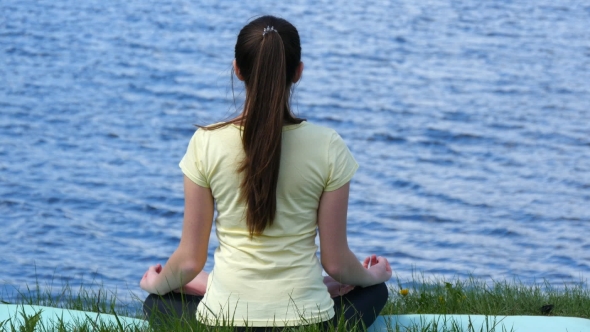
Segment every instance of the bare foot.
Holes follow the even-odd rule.
[[[331,297],[335,297],[344,295],[351,291],[355,288],[355,286],[343,284],[335,280],[331,277],[329,276],[325,276],[323,280],[327,287]]]
[[[206,293],[208,278],[209,274],[205,271],[201,271],[195,278],[181,288],[173,291],[180,293],[192,295],[202,296]]]

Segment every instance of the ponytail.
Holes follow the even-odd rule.
[[[276,214],[277,203],[276,192],[279,175],[283,124],[300,124],[303,120],[293,116],[289,108],[290,88],[301,59],[301,50],[299,36],[295,27],[285,20],[271,16],[263,16],[249,23],[239,33],[235,49],[236,64],[247,88],[242,118],[204,129],[211,130],[223,127],[228,124],[237,122],[243,127],[242,140],[245,156],[237,170],[244,175],[240,186],[241,196],[247,206],[245,220],[251,237],[262,234],[265,228],[272,225]]]
[[[280,35],[275,31],[265,32],[249,78],[242,122],[243,131],[242,140],[245,153],[245,157],[240,166],[239,171],[244,173],[241,189],[242,196],[247,203],[246,222],[251,236],[261,234],[266,227],[272,225],[276,212],[276,193],[280,164],[282,133],[287,101],[286,96],[286,68],[283,42]]]

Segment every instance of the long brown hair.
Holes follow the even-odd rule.
[[[231,123],[239,123],[243,128],[242,139],[245,156],[237,172],[243,172],[243,180],[241,184],[241,194],[247,205],[246,222],[251,236],[260,235],[266,227],[272,225],[276,212],[276,191],[279,173],[283,124],[300,124],[303,120],[293,116],[289,107],[290,89],[301,61],[301,49],[299,35],[296,28],[284,19],[271,16],[263,16],[252,21],[241,29],[235,47],[235,59],[246,88],[246,94],[242,117],[207,129],[216,129]]]

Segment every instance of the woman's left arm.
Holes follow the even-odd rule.
[[[164,294],[176,289],[180,288],[195,278],[202,270],[207,260],[208,246],[213,219],[214,209],[214,200],[210,188],[201,187],[184,175],[184,186],[185,202],[183,228],[180,243],[163,268],[158,265],[150,267],[140,282],[140,287],[149,293],[158,294]]]

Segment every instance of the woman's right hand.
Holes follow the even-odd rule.
[[[161,264],[157,264],[153,266],[150,266],[143,276],[140,282],[140,288],[141,288],[149,293],[158,294],[156,288],[158,276],[162,270]]]
[[[392,270],[390,265],[386,258],[381,256],[377,256],[373,254],[365,259],[362,266],[369,270],[368,271],[375,279],[377,284],[379,283],[387,281],[391,278],[392,274]]]

